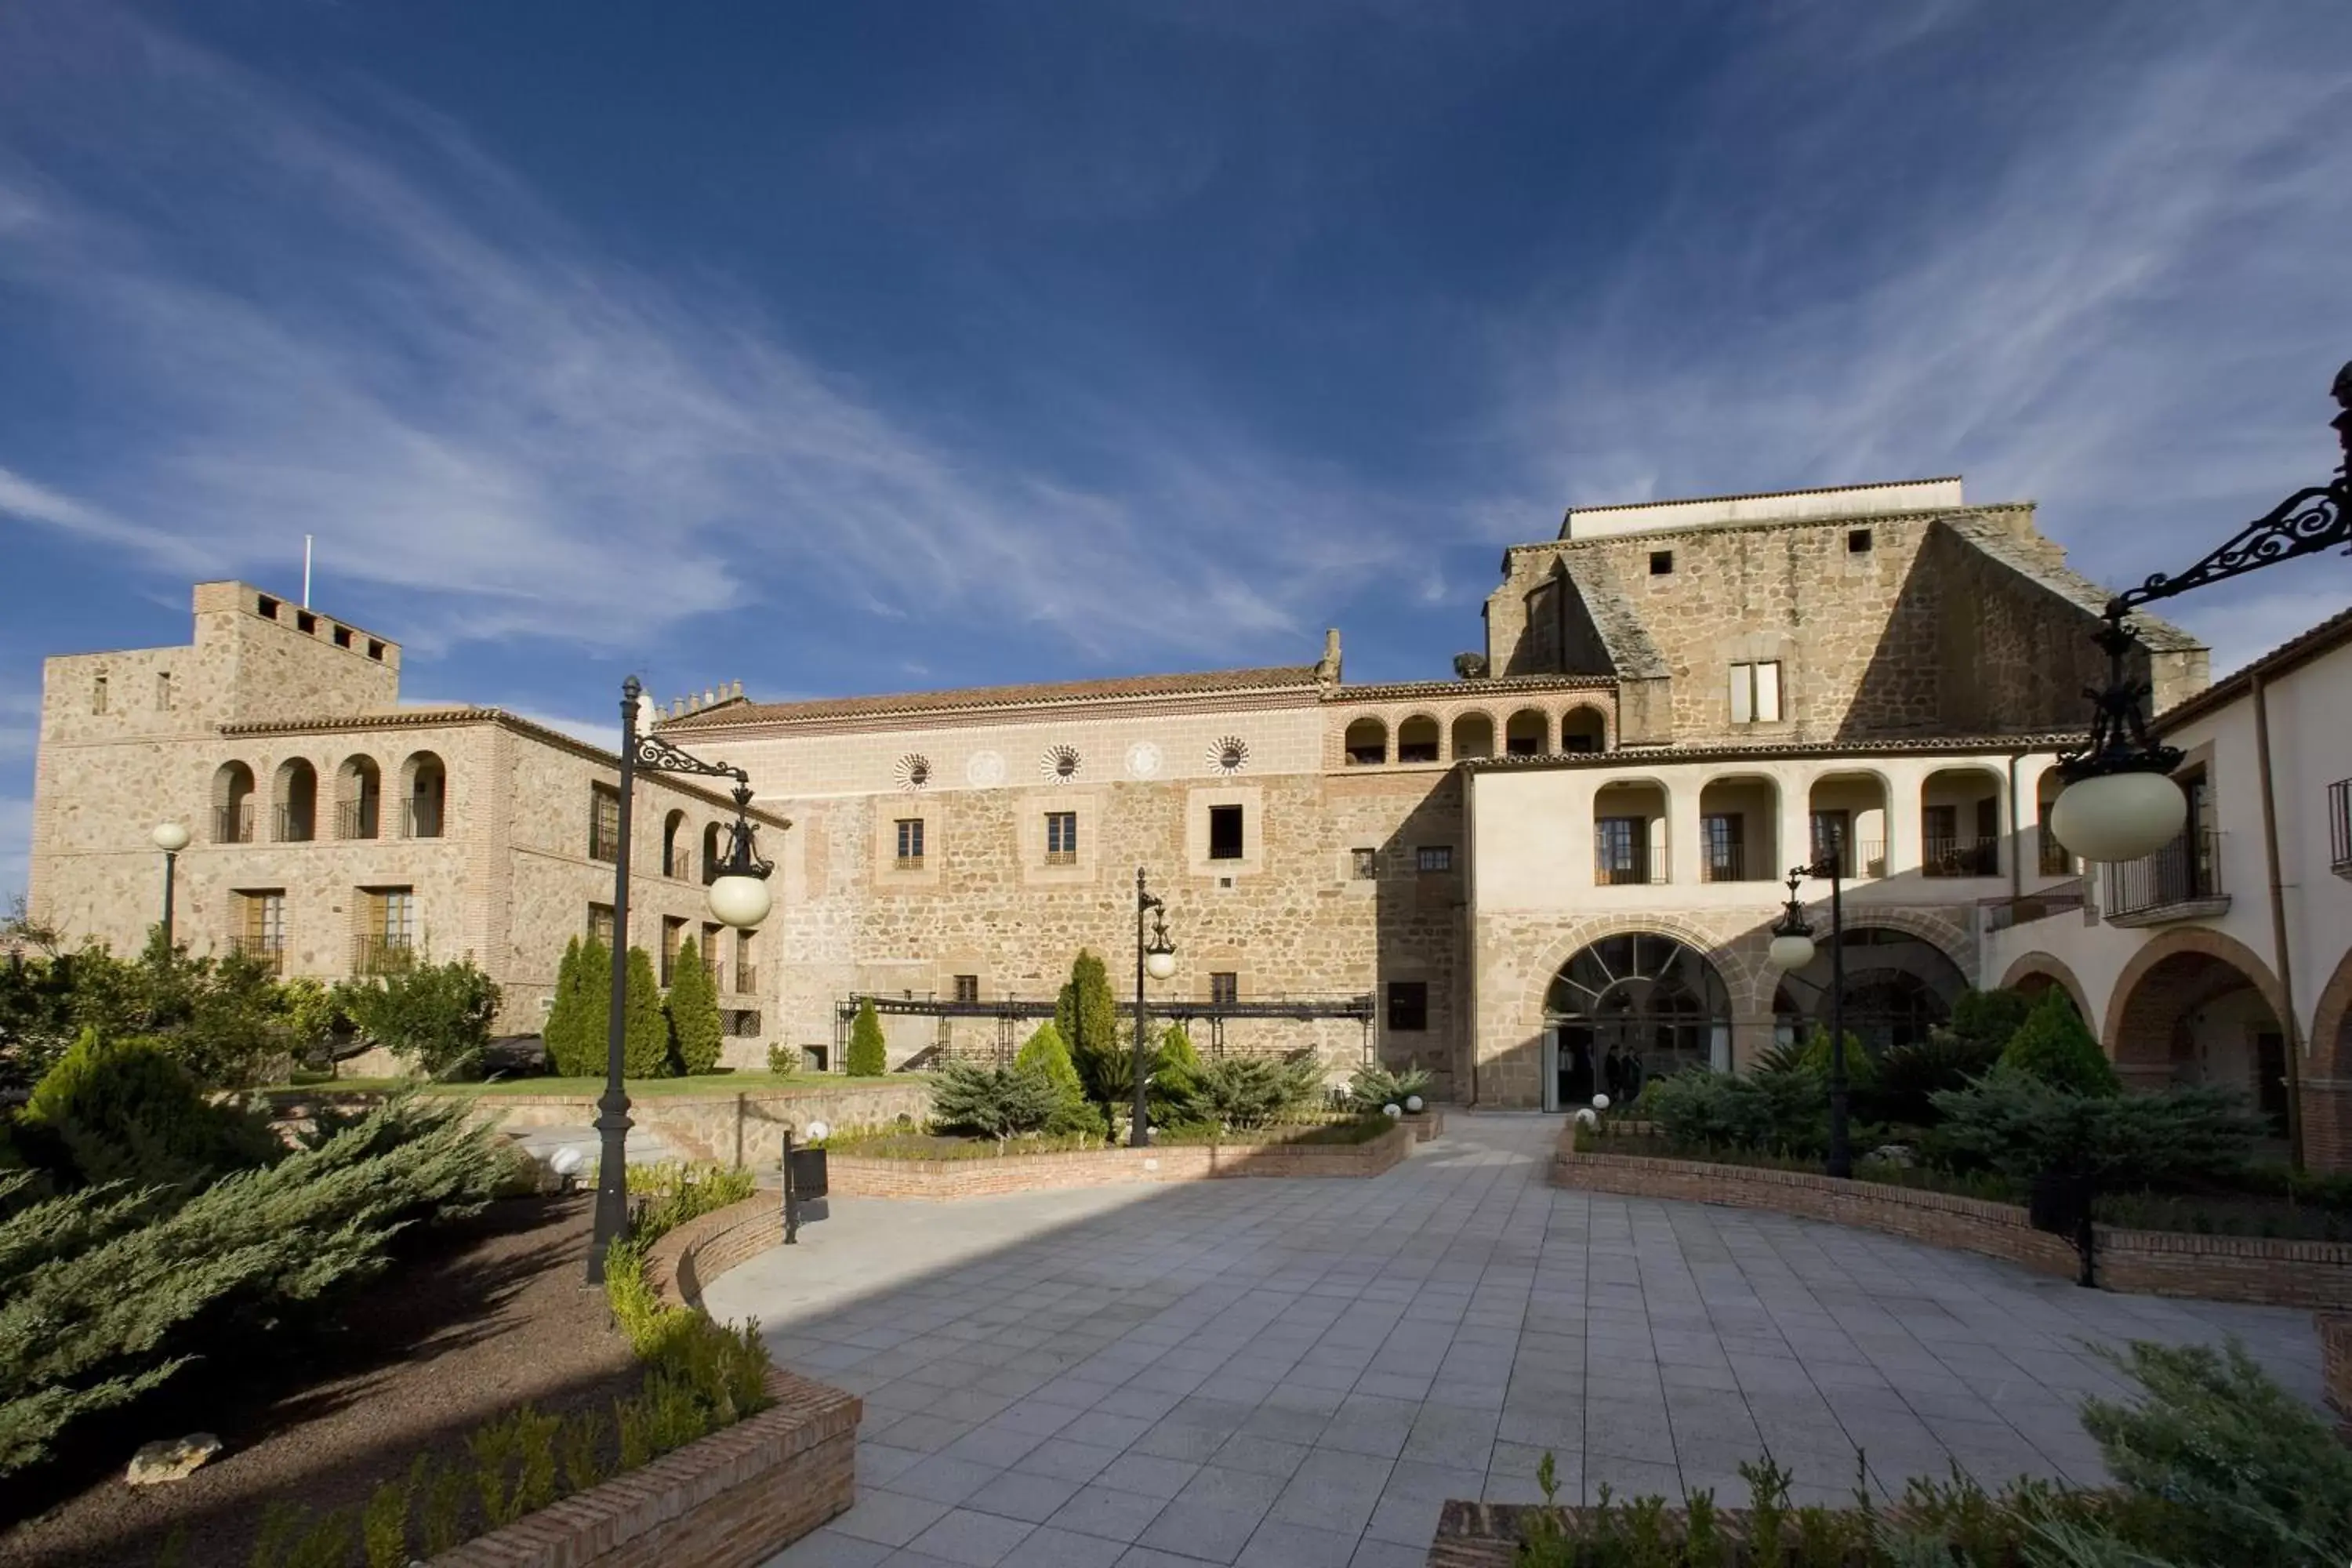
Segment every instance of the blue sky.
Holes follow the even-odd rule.
[[[190,581],[230,574],[293,591],[305,531],[319,536],[318,606],[406,642],[405,697],[479,701],[600,726],[630,668],[664,697],[737,679],[763,698],[1313,658],[1326,624],[1343,626],[1352,679],[1428,677],[1473,646],[1502,544],[1550,536],[1565,505],[1964,472],[1973,500],[2032,499],[2080,567],[2112,582],[2179,566],[2335,462],[2326,385],[2352,346],[2352,7],[2314,0],[2224,4],[1342,4],[1336,0],[848,6],[221,3],[142,10],[95,0],[0,0],[0,897],[21,887],[41,657],[184,639]],[[2228,665],[2352,601],[2352,565],[2332,558],[2282,568],[2178,606]]]

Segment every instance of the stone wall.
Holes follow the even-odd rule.
[[[801,1136],[811,1122],[821,1121],[836,1130],[889,1126],[903,1115],[919,1125],[928,1116],[930,1095],[928,1082],[885,1079],[844,1079],[782,1089],[687,1095],[660,1094],[634,1099],[629,1111],[635,1126],[661,1136],[691,1159],[772,1171],[781,1161],[782,1134],[789,1130]],[[510,1130],[591,1124],[597,1113],[594,1095],[515,1096],[480,1096],[478,1113]]]
[[[1007,1193],[1244,1177],[1367,1177],[1377,1175],[1406,1157],[1417,1137],[1413,1129],[1401,1125],[1365,1143],[1346,1145],[1237,1142],[1216,1145],[1179,1145],[1140,1150],[1120,1147],[1091,1152],[932,1161],[887,1159],[835,1153],[828,1158],[828,1186],[832,1195],[946,1199],[1000,1195]]]

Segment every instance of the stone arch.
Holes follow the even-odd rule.
[[[254,768],[241,760],[224,762],[215,773],[212,790],[212,841],[218,843],[249,843],[254,836],[254,797],[257,788]]]
[[[2302,1084],[2302,1118],[2305,1162],[2317,1170],[2338,1172],[2352,1168],[2352,951],[2347,951],[2321,991],[2314,1012]]]
[[[1363,766],[1384,764],[1388,760],[1388,731],[1385,722],[1377,716],[1366,714],[1351,721],[1343,733],[1342,749],[1347,765]]]
[[[2160,1088],[2172,1080],[2172,1027],[2183,1014],[2231,989],[2231,978],[2254,988],[2278,1021],[2291,1016],[2283,988],[2266,963],[2246,945],[2210,928],[2189,927],[2168,931],[2144,945],[2126,965],[2110,992],[2100,1043],[2129,1088]]]
[[[1569,752],[1600,752],[1610,749],[1609,716],[1599,707],[1589,703],[1577,703],[1567,708],[1560,716],[1559,750]]]
[[[442,758],[435,752],[420,751],[410,754],[403,763],[400,776],[404,837],[441,837],[446,831],[447,768]]]
[[[272,795],[273,817],[271,838],[279,842],[307,842],[317,838],[318,779],[316,767],[305,757],[290,757],[282,762],[274,773]]]
[[[1452,758],[1456,761],[1493,756],[1496,749],[1496,726],[1492,715],[1481,710],[1468,710],[1455,715],[1451,727]]]
[[[2037,950],[2021,955],[2011,963],[1999,983],[1999,987],[2035,996],[2053,984],[2062,988],[2074,1005],[2078,1016],[2087,1024],[2096,1016],[2085,989],[2070,966],[2053,954]]]
[[[1506,721],[1504,738],[1506,752],[1510,755],[1548,755],[1552,750],[1551,721],[1549,714],[1542,709],[1530,707],[1513,711]]]
[[[1440,760],[1443,737],[1443,731],[1438,720],[1433,714],[1416,713],[1406,718],[1398,725],[1396,732],[1396,761],[1400,763],[1434,763]]]
[[[1541,948],[1522,986],[1514,1018],[1522,1034],[1541,1035],[1546,998],[1555,976],[1580,951],[1607,937],[1628,934],[1656,934],[1672,938],[1696,952],[1711,964],[1732,999],[1736,1030],[1741,997],[1752,991],[1764,964],[1765,941],[1725,942],[1689,921],[1667,913],[1630,911],[1579,921],[1564,928]]]
[[[661,871],[664,876],[676,878],[681,875],[682,854],[687,843],[684,835],[688,818],[684,810],[673,809],[666,815],[663,829]]]
[[[355,753],[346,758],[336,771],[336,837],[343,839],[373,839],[380,837],[382,828],[382,768],[374,757],[366,753]]]
[[[719,823],[715,821],[706,825],[703,830],[701,843],[701,866],[698,875],[701,882],[706,885],[717,880],[717,868],[726,860],[729,845],[728,835]]]
[[[1947,938],[1928,922],[1878,919],[1876,910],[1851,911],[1843,924],[1847,1028],[1874,1051],[1926,1039],[1927,1030],[1948,1022],[1950,1008],[1969,985],[1971,970]],[[1815,920],[1816,958],[1803,968],[1779,975],[1772,1005],[1774,1021],[1803,1027],[1827,1024],[1834,968],[1827,940],[1826,921]]]

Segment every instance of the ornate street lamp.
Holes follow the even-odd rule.
[[[2331,484],[2301,489],[2180,574],[2158,574],[2109,600],[2096,641],[2109,658],[2106,687],[2088,693],[2095,705],[2091,731],[2084,746],[2061,755],[2058,770],[2066,783],[2050,815],[2050,832],[2069,850],[2093,861],[2126,861],[2150,855],[2179,835],[2187,820],[2187,799],[2170,775],[2180,764],[2181,753],[2152,738],[2141,703],[2152,688],[2129,679],[2125,665],[2137,639],[2125,623],[2131,612],[2147,604],[2283,561],[2352,543],[2352,362],[2336,374],[2331,389],[2340,411],[2332,422],[2346,457]]]
[[[625,1234],[628,1218],[625,1138],[631,1124],[624,1076],[633,799],[635,777],[639,771],[732,777],[737,816],[731,826],[728,851],[707,891],[709,911],[720,921],[738,930],[756,926],[771,911],[772,900],[767,882],[773,866],[758,856],[754,826],[747,814],[753,796],[745,769],[696,759],[656,735],[637,731],[642,684],[632,675],[623,684],[614,908],[614,942],[607,1045],[607,1083],[594,1124],[601,1136],[598,1187],[588,1271],[590,1284],[603,1282],[607,1247]]]
[[[1164,900],[1147,891],[1145,870],[1139,866],[1137,874],[1137,949],[1133,1100],[1131,1111],[1130,1146],[1140,1148],[1148,1145],[1149,1029],[1145,985],[1146,976],[1164,981],[1175,973],[1174,949],[1164,924]],[[1147,942],[1145,914],[1152,916],[1152,931]]]
[[[1781,918],[1774,926],[1767,959],[1775,968],[1790,973],[1806,967],[1817,955],[1812,929],[1804,913],[1797,889],[1806,877],[1827,878],[1831,886],[1831,1044],[1828,1089],[1830,1116],[1827,1173],[1833,1177],[1849,1177],[1853,1172],[1848,1128],[1849,1100],[1843,1012],[1843,984],[1842,898],[1843,838],[1832,831],[1825,854],[1812,865],[1792,868],[1786,879],[1790,895]]]
[[[162,931],[164,951],[167,955],[173,952],[173,935],[176,857],[190,842],[190,831],[178,821],[168,820],[157,825],[151,833],[151,839],[165,855],[165,872],[162,922]]]

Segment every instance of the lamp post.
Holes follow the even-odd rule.
[[[2137,640],[2126,618],[2139,606],[2286,560],[2352,543],[2352,362],[2337,373],[2330,391],[2340,410],[2332,422],[2346,457],[2330,484],[2300,489],[2184,572],[2174,575],[2157,574],[2109,600],[2095,640],[2109,658],[2105,688],[2087,692],[2095,705],[2091,731],[2083,746],[2061,755],[2058,767],[2065,784],[2050,815],[2050,828],[2061,845],[2090,860],[2107,862],[2133,860],[2155,852],[2179,834],[2186,823],[2186,797],[2169,775],[2180,765],[2181,753],[2150,736],[2142,703],[2152,689],[2129,678],[2126,663]]]
[[[656,735],[638,733],[641,683],[632,675],[623,684],[614,908],[614,942],[607,1044],[607,1081],[594,1125],[600,1135],[599,1179],[587,1278],[592,1285],[604,1281],[606,1249],[625,1234],[628,1219],[625,1138],[631,1123],[624,1081],[632,807],[635,778],[638,771],[732,777],[737,814],[727,853],[708,889],[708,902],[714,918],[733,928],[752,928],[767,916],[773,901],[766,882],[773,866],[757,855],[755,829],[747,814],[752,796],[745,769],[695,758]]]
[[[152,841],[164,853],[165,868],[162,923],[163,948],[167,955],[172,952],[173,941],[176,856],[190,841],[190,831],[178,821],[167,820],[157,825],[151,833]]]
[[[1830,1123],[1827,1174],[1838,1178],[1851,1177],[1852,1163],[1848,1126],[1849,1100],[1843,1010],[1843,983],[1842,900],[1843,837],[1832,833],[1825,854],[1811,865],[1793,868],[1787,876],[1789,898],[1781,919],[1775,924],[1768,961],[1784,972],[1793,972],[1808,965],[1817,954],[1811,926],[1804,914],[1799,894],[1800,884],[1806,877],[1827,878],[1831,888],[1831,1037],[1829,1093]]]
[[[1148,892],[1144,868],[1139,867],[1137,874],[1137,948],[1133,1100],[1131,1112],[1130,1146],[1140,1148],[1148,1145],[1148,1103],[1149,1059],[1145,977],[1166,980],[1175,970],[1174,951],[1164,924],[1164,900]],[[1147,913],[1152,916],[1153,930],[1147,942],[1144,920]]]

